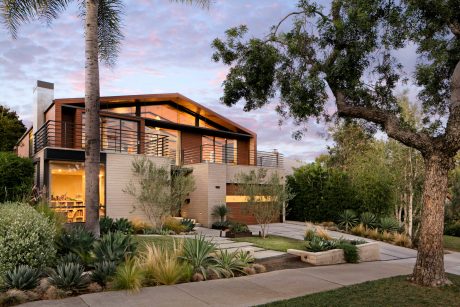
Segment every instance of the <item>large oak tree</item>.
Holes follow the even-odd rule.
[[[327,101],[334,101],[339,116],[364,120],[376,125],[390,137],[421,152],[426,170],[424,185],[422,218],[417,259],[412,278],[418,285],[437,286],[449,283],[444,270],[443,247],[443,220],[449,170],[453,168],[453,159],[460,146],[460,0],[437,1],[417,0],[333,0],[327,7],[305,0],[299,0],[296,9],[275,24],[267,37],[246,39],[247,28],[243,26],[229,29],[225,40],[216,39],[213,43],[215,50],[213,59],[231,66],[224,84],[224,95],[221,101],[230,106],[241,100],[245,101],[245,110],[249,111],[265,105],[276,97],[280,99],[277,109],[283,117],[292,117],[297,124],[302,124],[312,117],[328,117],[326,106]],[[406,122],[400,106],[397,102],[397,88],[404,82],[420,90],[418,94],[424,114],[424,125],[418,129]],[[397,60],[396,51],[412,52],[417,61],[415,71],[410,75],[410,68]]]

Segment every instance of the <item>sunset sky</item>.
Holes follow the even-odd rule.
[[[101,68],[101,95],[118,95],[178,92],[255,131],[258,135],[259,150],[278,149],[287,156],[311,162],[319,154],[325,152],[328,141],[325,126],[312,120],[307,133],[301,141],[292,140],[291,134],[295,129],[290,122],[278,127],[278,116],[274,110],[274,105],[269,105],[260,110],[249,113],[243,112],[241,106],[229,108],[220,104],[219,99],[222,95],[222,83],[227,72],[227,67],[210,59],[213,51],[210,45],[214,38],[224,36],[225,29],[242,24],[248,25],[251,35],[259,37],[268,33],[270,27],[291,11],[297,2],[293,0],[216,0],[209,10],[173,3],[167,0],[125,1],[124,32],[125,38],[117,65],[113,69]],[[0,28],[0,103],[8,106],[17,111],[26,124],[30,125],[34,86],[37,79],[55,83],[55,98],[84,96],[84,38],[81,21],[74,5],[49,27],[39,22],[20,27],[19,38],[14,41],[4,28]]]

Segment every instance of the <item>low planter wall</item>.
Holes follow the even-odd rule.
[[[313,265],[328,265],[346,263],[344,256],[344,253],[342,249],[336,249],[320,252],[312,252],[300,250],[292,249],[288,249],[287,253],[299,256],[303,262],[309,263]],[[380,253],[379,244],[376,242],[372,242],[359,245],[357,245],[358,251],[360,258],[360,262],[372,261],[376,261],[380,260]]]

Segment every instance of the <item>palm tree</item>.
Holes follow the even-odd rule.
[[[80,16],[84,17],[85,37],[85,172],[85,196],[86,218],[85,227],[98,238],[100,234],[99,225],[99,186],[100,146],[99,99],[100,95],[99,76],[99,60],[110,66],[115,64],[119,51],[119,47],[123,38],[121,30],[121,17],[123,10],[123,0],[78,0],[81,10]],[[72,0],[0,0],[0,14],[4,24],[15,39],[20,25],[35,19],[44,19],[49,23],[65,10]],[[176,0],[174,1],[189,4],[196,4],[204,8],[210,6],[210,0]]]

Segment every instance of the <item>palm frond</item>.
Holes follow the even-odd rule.
[[[100,0],[98,10],[98,32],[99,54],[101,60],[108,66],[113,66],[115,63],[119,53],[121,42],[124,38],[124,36],[121,30],[122,26],[122,18],[124,7],[122,0]]]

